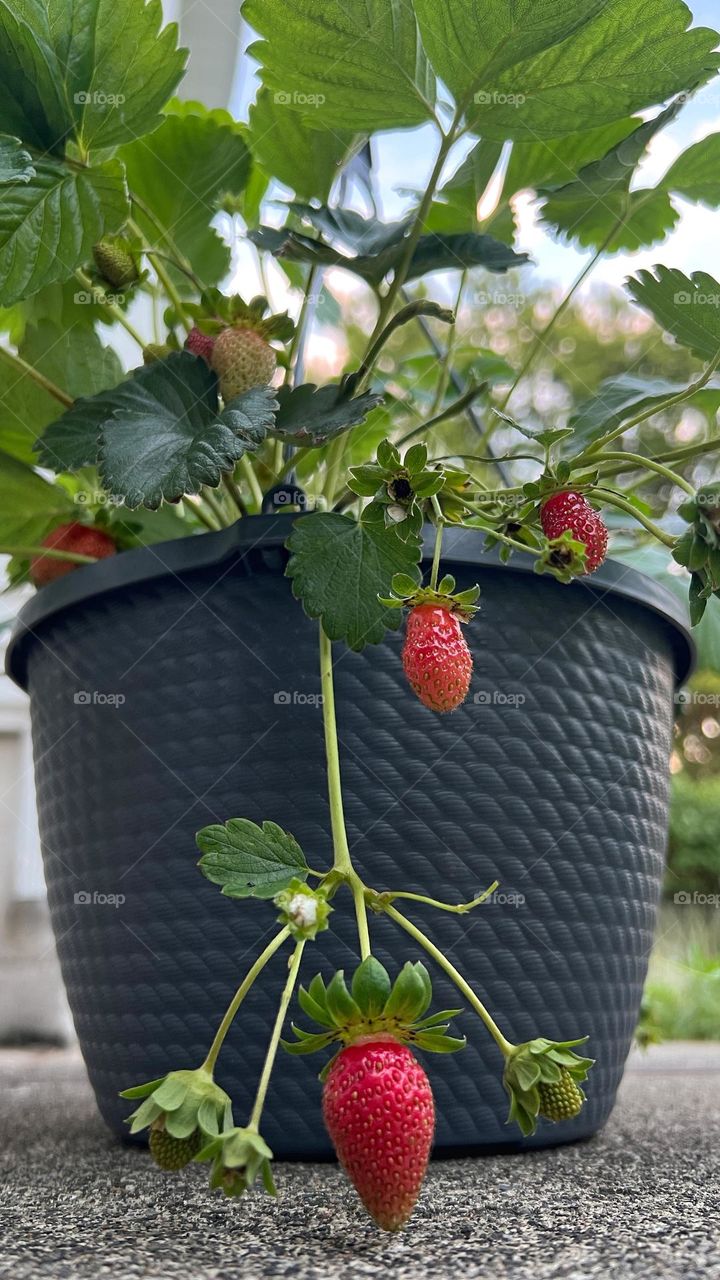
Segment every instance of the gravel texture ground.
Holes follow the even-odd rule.
[[[146,1277],[221,1280],[292,1277],[302,1280],[383,1276],[390,1271],[399,1280],[451,1277],[526,1280],[551,1278],[621,1280],[632,1277],[692,1280],[720,1278],[720,1194],[718,1124],[720,1117],[720,1046],[666,1045],[632,1059],[615,1113],[603,1134],[588,1143],[528,1154],[435,1162],[411,1224],[400,1236],[384,1236],[373,1227],[335,1165],[285,1164],[275,1170],[281,1193],[276,1203],[259,1193],[233,1202],[206,1193],[204,1168],[192,1168],[172,1177],[156,1171],[145,1151],[119,1145],[108,1135],[96,1113],[79,1055],[70,1051],[0,1051],[0,1146],[2,1239],[0,1274],[18,1280]]]

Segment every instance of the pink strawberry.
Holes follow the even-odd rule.
[[[469,689],[473,663],[467,643],[461,629],[460,615],[438,604],[426,603],[412,607],[408,617],[406,635],[402,656],[403,666],[410,685],[422,703],[430,709],[439,712],[450,712],[464,701]]]
[[[215,341],[211,363],[220,380],[220,391],[226,403],[253,387],[267,385],[271,380],[276,369],[277,359],[275,351],[259,333],[247,327],[228,327],[220,333]]]
[[[92,557],[99,560],[116,554],[116,545],[113,539],[103,530],[85,525],[78,521],[57,526],[42,542],[40,546]],[[83,565],[70,561],[39,555],[32,559],[30,569],[31,580],[38,587],[46,585],[64,576]]]
[[[585,575],[591,574],[601,565],[606,556],[608,540],[608,530],[599,514],[582,495],[571,491],[564,491],[554,495],[543,503],[540,514],[541,525],[546,536],[551,539],[561,536],[566,530],[570,530],[574,539],[584,544],[586,550]]]
[[[215,345],[215,339],[211,336],[202,332],[199,328],[193,327],[188,334],[185,343],[185,349],[198,356],[203,358],[210,365],[212,361],[213,350]]]
[[[325,1123],[342,1166],[377,1225],[390,1232],[400,1229],[410,1217],[419,1195],[427,1167],[434,1131],[435,1114],[433,1097],[427,1075],[407,1046],[387,1036],[352,1044],[342,1049],[331,1065],[324,1087],[323,1108]]]

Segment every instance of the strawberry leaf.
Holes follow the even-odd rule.
[[[215,824],[204,828],[196,834],[196,842],[203,855],[198,864],[206,878],[221,886],[223,895],[234,898],[258,897],[264,899],[272,898],[295,878],[305,880],[309,869],[302,850],[292,836],[270,821],[264,821],[261,828],[248,819],[231,819],[223,825]]]
[[[0,135],[0,184],[29,181],[35,172],[30,154],[23,149],[19,139],[5,135]]]
[[[128,508],[142,505],[155,510],[163,500],[175,501],[185,493],[196,493],[202,485],[217,486],[223,473],[230,471],[243,454],[256,447],[273,421],[274,398],[271,388],[254,388],[231,402],[221,414],[218,408],[216,379],[203,360],[186,353],[174,353],[145,367],[117,389],[112,401],[112,412],[104,416],[100,431],[99,463],[102,480],[109,492],[122,497]]]
[[[699,271],[688,277],[678,270],[659,265],[654,268],[655,274],[646,270],[639,271],[637,277],[628,279],[626,286],[633,300],[640,306],[651,313],[660,326],[673,336],[676,341],[702,359],[711,360],[716,354],[720,345],[720,284],[709,274]]]
[[[402,621],[401,613],[383,606],[378,599],[379,594],[387,594],[393,575],[401,571],[419,582],[420,540],[414,534],[404,542],[393,527],[357,522],[351,517],[337,513],[315,513],[296,520],[287,545],[291,555],[286,572],[293,582],[293,594],[300,599],[309,618],[321,618],[325,632],[331,640],[344,640],[352,650],[361,651],[366,644],[379,643],[387,629],[397,629]]]
[[[291,440],[293,444],[319,446],[343,432],[363,421],[383,400],[382,394],[367,391],[356,397],[349,396],[343,384],[329,384],[318,388],[312,382],[293,388],[283,386],[275,392],[279,408],[270,433],[281,440]]]

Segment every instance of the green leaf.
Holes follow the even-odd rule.
[[[105,414],[100,431],[99,463],[102,480],[109,492],[121,496],[131,509],[141,505],[154,509],[164,500],[173,502],[186,493],[196,493],[204,484],[216,488],[224,472],[230,472],[244,453],[255,447],[273,420],[274,401],[272,388],[254,388],[230,403],[222,414],[218,412],[216,377],[202,360],[184,352],[173,354],[142,368],[118,388],[113,397],[111,415]]]
[[[554,187],[567,185],[587,164],[603,157],[640,123],[638,119],[628,118],[569,134],[561,138],[548,140],[517,141],[513,142],[505,179],[504,194],[509,197],[522,190],[544,188],[547,192]]]
[[[391,984],[388,972],[372,954],[366,958],[355,971],[352,982],[352,996],[365,1018],[372,1019],[378,1017],[382,1012],[391,990]]]
[[[686,384],[659,378],[644,378],[629,374],[622,374],[615,378],[605,379],[600,385],[595,395],[582,403],[569,421],[573,429],[572,446],[573,452],[585,447],[624,418],[641,411],[655,403],[659,404],[670,397],[686,390]],[[706,412],[714,412],[720,405],[720,377],[716,377],[687,402],[696,404]]]
[[[544,224],[567,243],[573,243],[581,247],[596,249],[603,245],[607,254],[622,251],[633,252],[663,241],[678,222],[679,215],[666,191],[650,188],[627,193],[618,191],[597,197],[589,193],[573,199],[552,197],[543,205],[541,216]]]
[[[68,137],[73,135],[84,149],[112,146],[148,132],[158,124],[158,113],[183,74],[187,51],[176,49],[177,25],[171,24],[161,31],[162,11],[160,0],[124,0],[121,6],[110,0],[26,0],[20,5],[4,4],[0,10],[0,115],[4,128],[44,152],[61,152]]]
[[[491,235],[472,233],[454,235],[422,235],[419,239],[411,260],[406,279],[410,280],[436,270],[464,269],[479,266],[496,273],[503,273],[512,267],[519,267],[529,261],[529,254],[515,252],[509,245]],[[399,251],[392,266],[396,266],[401,256]]]
[[[435,0],[414,0],[425,44],[436,71],[457,97],[468,103],[468,124],[486,139],[556,138],[619,119],[702,82],[717,68],[716,33],[702,27],[686,31],[692,15],[680,0],[658,0],[639,9],[635,0],[587,0],[569,5],[553,0],[539,5],[530,0],[496,0],[489,6],[480,0],[451,0],[440,7]]]
[[[406,246],[403,239],[394,238],[377,252],[351,255],[321,240],[315,240],[289,229],[281,230],[262,227],[248,234],[252,242],[279,257],[314,265],[331,265],[346,268],[375,286],[380,284],[385,276],[396,268],[403,258]],[[528,261],[528,255],[516,252],[508,245],[492,236],[474,233],[458,235],[438,235],[434,233],[420,236],[409,265],[406,278],[410,280],[434,270],[448,270],[482,265],[489,271],[504,272],[512,266],[519,266]]]
[[[77,471],[84,467],[96,465],[100,446],[100,432],[103,424],[111,418],[121,393],[119,387],[109,391],[77,399],[74,405],[58,418],[52,422],[34,447],[40,464],[56,471]]]
[[[436,232],[459,232],[476,229],[477,224],[477,205],[494,173],[502,154],[503,145],[499,142],[486,142],[481,140],[473,148],[452,176],[439,191],[425,224],[426,230]]]
[[[712,360],[720,346],[720,284],[705,272],[695,272],[689,278],[678,270],[657,265],[653,273],[644,269],[626,282],[626,288],[635,302],[653,315],[656,321],[682,345],[704,360]]]
[[[45,480],[28,466],[9,455],[0,454],[0,544],[18,546],[37,546],[54,526],[77,514],[77,509],[73,507],[72,498],[66,490]]]
[[[675,224],[679,215],[671,203],[667,191],[657,188],[630,191],[630,185],[637,168],[653,138],[677,116],[685,100],[682,96],[651,120],[640,124],[630,134],[614,145],[600,158],[583,167],[573,181],[561,186],[553,185],[551,194],[540,210],[545,224],[568,240],[586,247],[598,248],[603,244],[610,253],[625,249],[632,251],[662,239]]]
[[[707,205],[714,208],[720,206],[720,133],[714,133],[698,141],[679,156],[659,184],[667,190],[675,192],[690,201]]]
[[[302,445],[320,446],[337,435],[362,422],[383,400],[382,394],[367,391],[354,398],[347,395],[341,384],[328,384],[319,388],[310,383],[295,387],[283,386],[274,392],[279,408],[270,433],[278,438]]]
[[[129,211],[122,167],[115,159],[92,169],[71,170],[54,161],[38,160],[32,178],[5,191],[0,202],[0,305],[7,306],[36,292],[45,285],[70,278],[77,267],[89,257],[93,244],[107,232],[117,229],[126,219]]]
[[[276,101],[273,93],[263,88],[259,92],[255,103],[251,106],[249,115],[250,145],[253,156],[268,173],[304,199],[314,198],[325,200],[345,161],[353,149],[354,133],[309,128],[299,113]]]
[[[19,354],[39,372],[73,396],[91,395],[117,382],[122,376],[122,368],[115,352],[103,346],[97,334],[92,328],[81,326],[61,328],[49,320],[28,326],[19,348]],[[18,458],[31,463],[36,463],[34,447],[43,428],[57,418],[61,404],[27,375],[21,375],[4,361],[0,365],[0,448]],[[62,459],[48,452],[43,463],[56,471],[63,470]]]
[[[192,262],[193,268],[206,284],[214,284],[226,274],[230,260],[229,250],[210,224],[224,195],[239,196],[244,190],[250,174],[251,160],[244,126],[237,124],[227,111],[208,110],[197,103],[172,103],[162,125],[153,133],[121,148],[119,155],[127,167],[128,186],[148,207],[178,247]],[[145,232],[149,245],[163,244],[155,224],[138,208],[135,219]]]
[[[378,600],[378,594],[387,594],[393,574],[403,572],[419,581],[420,542],[416,536],[403,541],[394,529],[357,522],[351,517],[336,513],[315,513],[296,520],[287,545],[291,556],[286,572],[292,578],[293,594],[301,601],[308,616],[321,619],[325,631],[331,640],[344,640],[352,650],[361,651],[367,643],[380,643],[386,629],[397,629],[402,621],[399,612],[383,607]]]
[[[31,156],[23,147],[19,139],[0,134],[0,184],[22,182],[28,182],[35,172]]]
[[[211,825],[198,832],[196,838],[197,844],[203,855],[198,865],[205,876],[214,883],[220,885],[225,896],[240,898],[252,896],[264,899],[272,898],[295,877],[306,880],[308,869],[303,852],[292,836],[270,821],[264,821],[261,828],[248,819],[232,819],[223,825]]]
[[[303,5],[288,6],[284,0],[245,0],[242,9],[243,17],[263,39],[250,46],[249,53],[261,63],[260,73],[263,84],[272,91],[276,103],[303,115],[312,128],[345,130],[364,133],[380,129],[394,129],[420,124],[431,116],[435,98],[434,77],[422,47],[412,6],[403,0],[304,0]]]

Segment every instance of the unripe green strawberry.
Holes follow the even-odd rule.
[[[171,1136],[162,1123],[152,1125],[149,1141],[149,1148],[153,1159],[160,1168],[167,1171],[176,1171],[181,1169],[189,1163],[203,1146],[204,1139],[198,1128],[188,1137],[180,1139]]]
[[[222,330],[215,341],[211,361],[212,367],[219,377],[221,394],[226,403],[254,387],[267,385],[271,380],[276,369],[277,359],[275,351],[261,335],[252,329],[232,326]]]
[[[427,1075],[408,1047],[388,1036],[365,1043],[354,1043],[342,1049],[332,1063],[324,1085],[323,1108],[325,1123],[340,1161],[366,1207],[378,1226],[389,1231],[399,1230],[409,1218],[417,1201],[425,1174],[433,1139],[435,1115],[433,1098]]]
[[[136,259],[129,245],[121,240],[110,240],[106,239],[94,244],[92,251],[96,267],[103,280],[115,288],[124,288],[136,282],[139,278],[139,271]]]
[[[554,1122],[571,1119],[578,1115],[582,1108],[584,1100],[584,1094],[568,1071],[564,1068],[560,1068],[561,1078],[557,1083],[539,1082],[538,1087],[540,1098],[539,1114]]]

